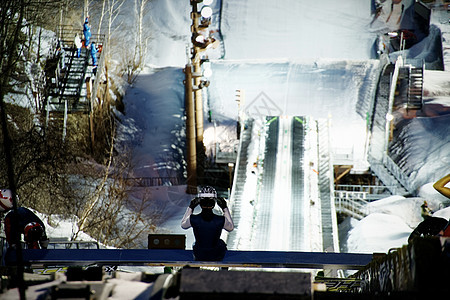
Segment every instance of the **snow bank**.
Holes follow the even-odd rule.
[[[406,244],[410,234],[423,219],[421,216],[421,206],[425,200],[434,213],[433,216],[450,220],[450,207],[443,208],[449,200],[441,195],[432,188],[432,184],[427,184],[422,187],[420,193],[421,197],[406,198],[401,196],[392,196],[368,204],[370,213],[367,217],[359,221],[351,219],[350,226],[347,221],[342,225],[350,229],[346,238],[341,236],[341,243],[346,243],[346,250],[349,252],[365,252],[369,253],[380,252],[386,252],[392,248],[399,248]]]
[[[392,248],[400,247],[407,242],[408,237],[412,231],[410,227],[406,225],[402,218],[394,215],[375,213],[363,219],[349,232],[349,236],[347,242],[348,251],[355,253],[373,253],[377,252],[386,253]]]

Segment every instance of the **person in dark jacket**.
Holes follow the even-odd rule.
[[[448,222],[446,219],[438,217],[430,217],[428,218],[427,218],[418,225],[413,231],[410,235],[408,239],[408,243],[411,243],[416,237],[433,236],[438,236],[447,224]]]
[[[194,259],[198,261],[219,261],[223,259],[227,250],[226,243],[220,237],[223,228],[229,232],[235,228],[225,199],[218,197],[214,188],[207,186],[202,188],[198,196],[191,201],[182,220],[181,225],[183,229],[193,228],[195,240],[193,247]],[[213,212],[216,202],[223,211],[223,216],[219,216]],[[200,214],[193,214],[194,209],[199,203],[202,210]]]
[[[44,223],[38,216],[29,209],[24,207],[18,207],[16,211],[11,208],[13,208],[11,191],[7,189],[0,190],[0,211],[7,213],[4,219],[4,227],[6,239],[9,248],[15,249],[20,241],[21,236],[23,235],[25,243],[28,249],[46,249],[49,241],[47,237]]]
[[[9,245],[14,248],[19,241],[17,241],[18,233],[24,235],[24,240],[28,249],[46,249],[48,245],[48,239],[46,235],[45,225],[40,218],[29,209],[24,207],[18,207],[17,210],[17,215],[12,209],[5,217],[5,231],[6,239]],[[15,219],[16,217],[18,221],[18,225],[17,229],[14,225]]]

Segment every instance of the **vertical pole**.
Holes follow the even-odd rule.
[[[68,99],[64,100],[64,105],[65,103],[64,110],[63,127],[62,141],[65,142],[66,132],[67,127],[68,111],[68,105],[67,100]]]
[[[45,129],[46,130],[48,129],[49,119],[49,110],[50,108],[48,99],[46,99],[46,114]]]
[[[205,153],[203,139],[203,124],[204,120],[203,115],[203,108],[202,89],[198,88],[194,90],[195,104],[195,114],[196,136],[196,144],[197,166],[197,175],[199,180],[202,181],[201,179],[204,177],[204,161]],[[200,62],[197,57],[193,63],[194,69],[194,74],[198,75],[202,73]],[[199,87],[201,80],[201,76],[194,76],[194,86]],[[196,54],[196,51],[193,53]]]
[[[238,109],[237,134],[237,139],[239,140],[243,125],[244,117],[243,118],[243,113],[241,108],[244,107],[245,103],[245,90],[239,89],[240,90],[236,90],[236,101],[238,105]]]
[[[60,12],[59,29],[58,40],[62,40],[63,38],[63,33],[62,35],[63,27],[63,4],[62,2],[60,8]]]
[[[187,153],[187,193],[192,194],[197,194],[197,170],[196,147],[195,117],[195,108],[193,100],[192,77],[192,66],[189,64],[187,64],[184,70],[185,76],[185,98],[186,120],[186,131]]]
[[[91,153],[93,153],[95,148],[95,135],[94,120],[94,116],[93,111],[90,111],[89,114],[89,120],[90,138],[90,145]]]
[[[232,188],[233,180],[233,175],[232,177],[233,171],[234,163],[228,163],[229,173],[229,190],[233,189]]]
[[[194,90],[195,113],[196,133],[196,146],[197,168],[197,172],[198,180],[201,181],[204,176],[204,161],[205,153],[203,141],[203,106],[202,91],[199,87],[200,86],[202,73],[199,54],[199,48],[193,45],[192,52],[192,62],[194,74],[194,86],[198,87]],[[192,24],[192,29],[193,33],[198,31],[199,19],[198,9],[197,6],[197,2],[191,0],[192,10],[191,14]]]
[[[202,142],[203,144],[203,107],[202,90],[198,88],[194,92],[195,99],[196,117],[197,142]],[[194,74],[198,75],[202,73],[200,62],[197,58],[193,63],[193,68]],[[199,86],[201,82],[201,77],[195,75],[194,80],[194,86]]]
[[[93,153],[95,148],[95,136],[94,119],[94,115],[93,104],[91,88],[91,78],[87,77],[85,81],[86,85],[86,90],[87,94],[86,97],[89,102],[89,120],[90,140],[90,145],[91,153]]]

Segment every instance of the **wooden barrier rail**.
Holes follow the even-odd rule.
[[[237,267],[278,268],[334,269],[341,269],[358,270],[363,268],[372,261],[372,254],[348,253],[304,252],[274,251],[245,251],[229,250],[222,261],[205,262],[193,260],[192,250],[172,249],[72,249],[38,250],[28,249],[23,251],[23,259],[25,264],[33,266],[54,266],[87,265],[95,264],[109,266],[131,265],[152,266],[187,266]],[[14,252],[11,258],[13,262],[15,258]]]

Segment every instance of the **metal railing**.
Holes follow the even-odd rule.
[[[100,244],[96,241],[71,241],[67,238],[53,238],[49,237],[49,243],[47,249],[100,249]],[[0,265],[4,265],[4,258],[5,252],[9,244],[6,242],[6,237],[0,234]],[[26,245],[22,240],[21,243],[22,249],[27,249]]]
[[[171,186],[178,185],[182,184],[181,180],[177,177],[138,177],[134,178],[127,178],[126,180],[127,184],[134,186],[144,187],[159,186]]]
[[[338,213],[344,213],[349,215],[357,219],[361,219],[369,214],[369,210],[367,204],[371,202],[367,200],[367,192],[345,191],[335,191],[335,208]]]
[[[410,182],[407,175],[404,174],[404,173],[397,164],[393,161],[391,157],[385,154],[383,156],[383,164],[386,169],[389,170],[390,173],[394,175],[394,176],[403,187],[410,193],[414,193],[414,188]]]
[[[366,193],[366,199],[370,201],[377,200],[386,197],[391,196],[390,190],[395,187],[393,187],[382,185],[345,185],[341,184],[339,185],[335,185],[335,190],[339,191],[358,192],[362,192]]]
[[[107,45],[106,41],[105,34],[92,34],[91,41],[96,43],[96,45],[101,47],[101,52],[98,63],[97,70],[98,75],[96,76],[92,86],[91,95],[87,95],[90,100],[91,105],[90,109],[92,111],[98,88],[100,81],[96,78],[100,77],[102,71],[105,63],[105,56],[104,54],[107,50]],[[75,48],[74,41],[75,36],[78,32],[80,38],[83,38],[82,28],[75,28],[71,25],[60,25],[57,29],[57,33],[58,39],[62,41],[66,45],[70,46],[71,48]],[[88,73],[84,75],[90,77]]]
[[[370,155],[368,155],[368,160],[370,164],[371,169],[376,175],[385,185],[390,191],[392,195],[404,195],[408,193],[401,185],[396,177],[393,176],[385,165],[381,162],[374,158]],[[385,154],[381,155],[384,156]]]
[[[448,273],[449,263],[448,258],[450,246],[450,238],[444,237],[425,236],[413,239],[408,245],[404,245],[400,248],[393,248],[389,250],[387,254],[377,254],[374,258],[364,269],[357,272],[352,277],[361,279],[361,287],[359,292],[368,294],[383,293],[390,293],[412,291],[416,294],[421,295],[429,295],[430,290],[428,286],[433,285],[433,291],[438,295],[448,293],[448,281],[449,277]],[[414,294],[410,294],[412,298]]]
[[[377,126],[370,126],[372,133],[370,143],[370,150],[367,159],[370,165],[372,171],[384,184],[388,188],[392,194],[404,195],[412,192],[413,189],[407,177],[402,171],[388,155],[388,151],[390,127],[390,123],[386,118],[386,114],[392,113],[392,106],[396,85],[394,84],[400,68],[403,64],[401,60],[397,60],[395,69],[392,76],[388,74],[381,75],[378,90],[382,91],[387,88],[389,89],[389,98],[384,95],[378,94],[378,100],[373,102],[379,104],[373,107],[374,114],[373,119],[373,124],[380,124]],[[386,68],[393,66],[387,63],[383,69],[383,73],[386,72]],[[384,138],[384,143],[380,143],[383,134]],[[388,85],[387,78],[391,78]],[[374,142],[375,135],[378,140]],[[383,112],[387,107],[387,113]],[[382,129],[381,124],[384,125]]]
[[[100,249],[100,247],[97,241],[76,241],[62,240],[58,240],[52,239],[50,238],[48,249]]]

